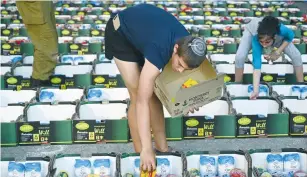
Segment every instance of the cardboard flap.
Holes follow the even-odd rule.
[[[204,92],[203,87],[202,85],[205,84],[209,86],[207,87],[211,87],[206,90],[208,91],[214,89],[216,89],[218,87],[223,86],[224,82],[224,74],[218,74],[218,76],[214,79],[205,81],[198,85],[194,86],[190,88],[182,88],[177,92],[176,97],[176,102],[182,102],[182,101],[190,99],[190,94],[191,92],[196,93],[200,93]],[[221,95],[222,97],[222,94]]]

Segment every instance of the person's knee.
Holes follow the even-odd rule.
[[[137,90],[138,90],[136,86],[129,86],[131,87],[127,86],[130,98],[131,103],[134,103],[132,104],[136,103],[137,97]]]
[[[302,66],[303,65],[302,58],[300,54],[296,54],[292,56],[291,57],[291,58],[293,66],[298,67],[298,66]]]
[[[240,53],[237,53],[235,57],[235,64],[236,68],[244,68],[244,64],[247,56]]]

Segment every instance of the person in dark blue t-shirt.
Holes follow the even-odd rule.
[[[171,14],[155,6],[147,4],[141,4],[126,9],[120,12],[113,18],[108,21],[105,31],[105,54],[108,59],[114,59],[117,66],[123,78],[130,95],[131,102],[128,112],[128,116],[130,131],[133,140],[135,151],[141,153],[141,167],[145,170],[152,171],[155,167],[155,159],[151,141],[151,134],[150,127],[152,127],[157,151],[165,152],[169,150],[166,139],[164,117],[162,104],[153,92],[156,77],[160,74],[167,63],[171,62],[173,70],[177,72],[181,72],[198,67],[206,58],[206,46],[204,40],[200,38],[192,37],[182,24]]]

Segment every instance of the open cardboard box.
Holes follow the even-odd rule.
[[[307,172],[307,151],[306,151],[303,149],[296,149],[288,148],[290,149],[284,148],[286,149],[281,149],[281,151],[279,152],[275,152],[269,149],[260,149],[250,150],[249,154],[250,154],[252,160],[253,170],[253,177],[257,177],[261,175],[256,169],[260,168],[265,169],[266,172],[268,167],[267,157],[269,154],[273,154],[275,155],[279,154],[283,157],[288,154],[298,154],[299,156],[300,171],[302,171]],[[292,164],[295,164],[295,162],[292,162]]]
[[[172,117],[180,116],[188,112],[191,107],[200,107],[204,105],[214,101],[220,99],[222,95],[224,84],[224,74],[217,74],[212,66],[206,59],[198,68],[180,73],[172,71],[171,63],[168,63],[164,69],[164,71],[160,74],[156,80],[154,91],[157,96],[161,101]],[[189,88],[181,88],[182,84],[190,78],[196,80],[199,84]]]
[[[290,124],[289,133],[292,137],[293,136],[307,137],[307,111],[306,107],[307,103],[307,99],[297,99],[297,97],[293,96],[288,96],[290,97],[284,96],[286,97],[279,97],[279,98],[282,102],[282,107],[287,109],[287,110],[289,113],[289,126]]]
[[[15,161],[15,159],[13,158],[2,158],[1,161],[1,176],[5,177],[8,176],[8,166],[10,162],[20,163],[21,164],[25,165],[27,163],[40,163],[41,167],[41,176],[49,176],[49,169],[50,161],[51,161],[50,157],[28,157],[24,160],[26,161]]]
[[[186,161],[187,165],[186,170],[186,176],[191,177],[201,176],[200,175],[201,170],[202,172],[202,168],[205,169],[200,163],[200,158],[201,156],[212,157],[215,159],[216,168],[215,169],[217,173],[215,174],[218,174],[218,158],[222,156],[230,156],[234,158],[234,167],[242,170],[246,175],[250,177],[252,171],[249,167],[250,162],[246,157],[245,153],[242,151],[222,151],[218,153],[220,154],[211,154],[206,151],[202,151],[204,152],[188,152],[186,156]]]
[[[281,102],[273,97],[259,97],[255,100],[251,100],[247,97],[236,97],[231,99],[233,110],[237,117],[237,138],[248,137],[257,137],[266,136],[273,137],[284,136],[288,136],[289,130],[289,115],[286,110],[281,107]]]
[[[106,176],[115,177],[117,172],[118,157],[113,153],[105,154],[107,153],[100,153],[98,154],[91,154],[90,156],[84,157],[79,154],[58,154],[55,158],[54,164],[52,168],[56,170],[54,176],[54,177],[61,176],[65,174],[68,176],[75,176],[75,164],[77,159],[82,160],[88,160],[91,162],[90,173],[94,175],[94,171],[95,167],[94,164],[95,160],[104,160],[104,162],[100,168],[101,172],[105,172]]]
[[[156,172],[157,176],[165,176],[180,177],[184,176],[183,174],[184,170],[184,166],[183,161],[184,159],[180,153],[176,152],[172,153],[158,153],[156,157],[156,166],[157,164]],[[120,177],[130,176],[132,175],[136,177],[139,176],[140,170],[139,161],[140,157],[139,154],[134,153],[130,154],[125,153],[121,155],[120,164]]]

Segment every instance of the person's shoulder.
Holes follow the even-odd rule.
[[[258,34],[256,34],[252,36],[252,41],[254,42],[258,42]]]
[[[289,30],[287,29],[289,28],[282,23],[280,23],[279,28],[281,33],[285,31],[285,30]]]

